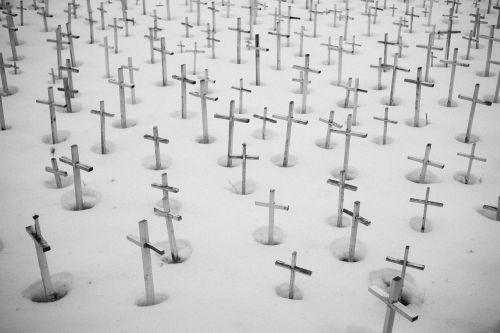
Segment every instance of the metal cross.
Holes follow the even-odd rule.
[[[429,197],[430,187],[427,187],[426,190],[425,200],[420,199],[412,198],[409,199],[410,202],[415,203],[423,204],[424,206],[424,210],[422,220],[421,228],[421,232],[425,232],[425,227],[427,216],[427,207],[429,206],[442,207],[445,205],[443,203],[432,201],[429,200]]]
[[[292,257],[291,264],[288,264],[282,261],[278,260],[275,261],[275,265],[286,269],[290,270],[290,278],[289,289],[288,298],[290,299],[294,299],[295,273],[297,272],[308,276],[312,276],[312,271],[306,269],[298,266],[296,266],[296,261],[297,253],[295,250],[292,254]]]
[[[426,146],[425,154],[423,159],[415,158],[417,157],[408,156],[408,159],[422,164],[422,166],[419,178],[419,183],[425,183],[425,179],[427,168],[428,165],[438,168],[442,169],[444,168],[444,164],[438,163],[433,162],[429,160],[431,145],[429,142]]]
[[[353,191],[357,191],[357,187],[346,183],[346,174],[345,170],[341,170],[340,173],[339,180],[331,179],[327,179],[327,184],[333,185],[339,188],[338,202],[337,215],[337,227],[343,227],[343,211],[344,197],[344,193],[345,189]]]
[[[405,78],[403,82],[411,83],[416,85],[415,111],[414,115],[413,126],[415,127],[419,127],[420,113],[421,92],[421,88],[422,86],[429,87],[434,87],[434,83],[429,83],[422,81],[422,67],[418,67],[417,70],[417,77],[414,81],[414,79],[409,79]]]
[[[342,125],[334,121],[334,115],[335,111],[331,110],[329,114],[329,119],[325,119],[320,117],[319,120],[320,121],[327,124],[327,130],[324,144],[324,148],[326,149],[330,149],[331,140],[331,135],[333,127],[340,128],[344,127]]]
[[[48,100],[36,100],[36,103],[45,104],[49,106],[51,129],[52,144],[55,144],[59,142],[58,138],[57,129],[56,116],[55,109],[56,105],[58,107],[64,108],[67,106],[64,104],[59,104],[54,101],[54,98],[53,87],[48,87]]]
[[[466,132],[464,140],[465,143],[469,143],[471,135],[471,132],[473,120],[475,112],[476,104],[480,104],[488,106],[490,106],[493,104],[489,101],[485,101],[478,98],[478,94],[480,85],[477,83],[475,86],[474,93],[472,98],[470,97],[464,96],[459,94],[458,97],[460,99],[466,100],[471,102],[471,106],[469,118]]]
[[[105,124],[105,118],[108,117],[114,117],[114,114],[109,113],[105,112],[105,106],[104,101],[100,101],[100,109],[98,110],[91,110],[90,113],[94,114],[99,115],[100,119],[100,135],[101,141],[100,139],[101,145],[101,154],[106,154],[107,149],[106,148]]]
[[[51,159],[51,167],[46,166],[45,169],[46,172],[51,173],[54,175],[56,186],[58,188],[62,188],[62,183],[61,176],[65,177],[69,174],[65,171],[59,169],[57,163],[57,159],[53,157]]]
[[[182,63],[181,68],[181,74],[180,76],[176,75],[172,75],[172,78],[181,82],[181,115],[182,119],[186,119],[187,115],[187,103],[186,88],[186,84],[190,84],[193,85],[197,82],[186,77],[186,65]]]
[[[247,155],[246,150],[246,143],[242,143],[242,154],[240,155],[229,155],[230,160],[231,159],[241,159],[242,161],[242,174],[241,193],[242,195],[246,195],[246,166],[247,160],[259,160],[259,156],[249,155]]]
[[[270,189],[269,194],[269,202],[261,202],[255,201],[255,205],[269,208],[268,209],[268,245],[275,245],[274,238],[274,228],[275,210],[278,209],[288,211],[290,206],[286,205],[282,205],[276,204],[275,199],[275,189]]]
[[[373,117],[373,119],[381,121],[383,121],[384,125],[383,132],[382,143],[384,146],[387,142],[387,127],[388,123],[395,124],[396,124],[399,122],[392,120],[391,121],[388,117],[388,112],[389,108],[387,107],[385,107],[385,109],[384,118],[377,117]]]

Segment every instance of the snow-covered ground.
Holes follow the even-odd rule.
[[[456,153],[470,153],[471,146],[456,139],[466,128],[471,103],[457,99],[457,94],[472,96],[475,83],[480,83],[480,98],[493,94],[499,67],[492,65],[493,77],[482,77],[487,49],[485,39],[471,53],[470,67],[458,67],[454,92],[458,107],[446,108],[438,103],[447,96],[450,70],[436,64],[445,55],[440,51],[430,74],[436,86],[422,88],[422,118],[427,114],[428,126],[417,128],[408,125],[413,117],[415,85],[403,82],[403,78],[416,78],[417,67],[425,65],[425,50],[414,46],[428,41],[421,1],[409,1],[420,17],[414,20],[414,33],[402,32],[406,47],[398,64],[412,72],[398,72],[396,90],[398,105],[390,108],[388,116],[399,124],[389,126],[390,145],[379,145],[383,124],[371,117],[382,117],[389,90],[374,90],[378,73],[368,65],[376,64],[384,51],[380,41],[386,31],[393,41],[398,27],[392,24],[404,11],[404,2],[397,1],[395,18],[388,9],[380,13],[368,36],[363,2],[352,1],[348,35],[363,45],[353,54],[343,54],[343,78],[356,77],[367,94],[360,94],[356,131],[368,133],[367,139],[352,137],[350,167],[355,176],[349,183],[358,186],[357,192],[345,191],[345,207],[351,210],[355,199],[361,201],[361,215],[372,222],[371,227],[359,226],[357,249],[362,260],[351,264],[337,259],[347,243],[351,228],[336,228],[338,189],[325,183],[343,167],[344,135],[332,134],[333,150],[317,147],[327,128],[319,119],[335,109],[335,120],[344,123],[351,110],[338,106],[346,91],[331,84],[337,79],[337,52],[332,53],[332,65],[326,65],[327,49],[320,45],[343,34],[343,21],[334,29],[332,14],[318,16],[318,38],[305,38],[304,51],[310,54],[311,68],[321,70],[321,74],[311,74],[307,114],[294,115],[310,123],[293,125],[291,143],[293,167],[283,168],[272,162],[284,152],[285,122],[269,125],[269,140],[258,139],[261,122],[251,116],[267,107],[270,114],[287,114],[290,100],[299,108],[301,99],[293,65],[303,65],[297,35],[293,34],[290,48],[283,39],[282,71],[275,71],[276,39],[266,32],[273,30],[272,13],[277,3],[272,1],[260,13],[253,33],[260,33],[261,45],[271,50],[262,54],[262,86],[255,86],[254,52],[243,48],[241,65],[236,64],[236,33],[226,28],[236,26],[236,17],[241,16],[243,29],[248,29],[247,1],[236,1],[228,20],[223,6],[217,16],[216,59],[211,59],[203,31],[212,16],[202,5],[202,25],[191,29],[191,38],[184,38],[184,16],[194,24],[197,16],[181,1],[172,1],[172,21],[159,21],[168,49],[176,54],[167,57],[169,86],[161,87],[161,63],[157,52],[155,65],[149,62],[148,27],[152,27],[152,9],[165,18],[165,8],[147,0],[148,16],[142,16],[142,4],[129,1],[129,16],[137,20],[128,37],[119,31],[119,54],[110,53],[112,74],[131,57],[139,71],[135,72],[137,104],[131,104],[127,88],[127,116],[137,124],[125,130],[112,125],[119,120],[118,88],[104,78],[103,36],[113,43],[113,30],[100,31],[100,22],[94,24],[96,43],[90,45],[86,6],[82,0],[72,27],[76,36],[75,49],[79,72],[74,74],[75,87],[79,92],[73,101],[74,115],[58,108],[57,121],[63,143],[47,144],[50,133],[48,106],[35,103],[35,99],[46,99],[50,68],[57,66],[55,47],[45,39],[55,37],[55,26],[66,24],[65,2],[50,2],[49,33],[43,31],[42,18],[31,9],[25,12],[25,26],[19,26],[19,75],[7,69],[8,83],[17,93],[2,99],[8,130],[0,132],[0,204],[2,229],[0,236],[0,331],[5,332],[272,332],[378,332],[382,328],[386,306],[366,290],[372,283],[384,287],[401,268],[384,260],[386,256],[402,257],[405,245],[410,245],[410,261],[426,265],[424,272],[409,268],[403,295],[419,318],[414,324],[397,315],[394,329],[399,332],[500,332],[500,285],[500,223],[481,209],[484,204],[496,205],[500,187],[499,104],[477,106],[472,132],[479,137],[475,154],[487,158],[487,163],[473,162],[474,184],[466,185],[456,180],[466,170],[467,160]],[[183,219],[174,224],[183,263],[169,264],[153,253],[153,267],[156,292],[162,302],[149,308],[136,305],[145,297],[140,250],[125,238],[127,234],[138,234],[138,220],[148,219],[151,241],[168,248],[165,221],[152,213],[162,194],[149,184],[160,181],[162,171],[150,170],[154,152],[152,142],[142,138],[158,125],[160,135],[171,142],[160,146],[171,186],[179,187],[179,194],[171,194],[173,208]],[[200,99],[188,96],[189,119],[180,119],[180,85],[170,77],[180,73],[180,65],[185,63],[192,79],[193,54],[178,52],[179,40],[191,50],[196,40],[206,53],[198,55],[198,76],[206,67],[216,83],[209,86],[209,93],[219,101],[208,101],[209,132],[216,140],[209,145],[196,142],[202,132]],[[235,123],[234,153],[239,154],[244,141],[250,154],[261,159],[248,161],[249,195],[242,196],[233,192],[241,176],[241,165],[229,169],[219,164],[227,149],[227,121],[212,118],[214,113],[228,114],[240,77],[252,92],[243,96],[244,116],[252,119],[249,124]],[[72,181],[55,190],[54,178],[43,169],[50,164],[52,146],[56,157],[69,156],[72,144],[78,144],[81,161],[94,167],[91,173],[82,172],[85,190],[96,206],[82,211],[67,210],[73,196]],[[40,274],[32,241],[24,229],[38,213],[42,231],[52,250],[46,253],[56,289],[69,291],[65,297],[53,303],[36,303],[31,300],[40,289]],[[276,223],[283,233],[282,244],[267,247],[256,240],[267,223],[267,209],[255,206],[254,201],[267,201],[270,188],[276,189],[276,202],[291,206],[289,211],[276,211]],[[298,265],[313,271],[312,277],[296,274],[302,300],[290,300],[277,295],[289,278],[289,272],[274,265],[274,260],[290,261],[292,251],[298,251]],[[432,143],[430,160],[445,164],[444,170],[429,167],[430,186],[409,181],[420,166],[406,156],[423,157],[426,143]],[[107,137],[113,152],[99,155],[99,119],[89,111],[98,108],[100,100],[116,118],[107,121]],[[426,186],[431,187],[430,200],[444,202],[444,208],[428,207],[429,233],[413,229],[424,207],[409,202],[409,197],[424,198]],[[292,22],[293,33],[303,24],[311,35],[314,28],[302,1],[282,4],[284,14],[289,4],[301,20]],[[472,29],[469,14],[475,11],[471,1],[461,4],[454,28],[465,33]],[[443,1],[435,4],[432,22],[445,31],[448,6]],[[107,25],[122,14],[120,1],[105,4]],[[0,35],[1,50],[7,63],[11,63],[8,35],[4,28]],[[465,56],[467,41],[454,34],[451,45]],[[496,24],[497,10],[484,17],[489,25]],[[333,9],[334,2],[321,1],[318,10]],[[95,19],[99,21],[98,1],[91,1]],[[383,85],[390,85],[391,71],[383,74]],[[496,42],[492,58],[498,60],[500,48]],[[69,166],[59,163],[60,168],[72,175]],[[64,102],[63,94],[56,91],[56,101]],[[481,34],[489,34],[487,24],[483,24]],[[445,47],[443,36],[435,44]],[[390,47],[389,64],[396,48]],[[198,86],[188,86],[188,91],[197,91]],[[70,57],[66,47],[62,59]]]

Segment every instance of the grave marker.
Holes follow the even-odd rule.
[[[106,27],[105,22],[105,13],[107,13],[107,12],[104,8],[104,3],[102,2],[100,2],[100,6],[96,9],[100,12],[100,16],[101,30],[105,30]]]
[[[295,274],[297,272],[298,272],[305,275],[310,276],[312,275],[312,271],[303,268],[298,266],[296,266],[296,261],[297,253],[295,250],[292,254],[292,259],[291,264],[288,264],[282,261],[278,260],[275,261],[275,265],[286,269],[290,270],[290,278],[289,289],[288,298],[293,300],[294,296]]]
[[[331,179],[327,179],[327,184],[333,185],[338,187],[339,189],[338,203],[337,216],[337,227],[341,228],[342,226],[343,228],[343,211],[344,197],[344,193],[345,189],[353,191],[357,191],[357,187],[346,183],[346,174],[345,170],[341,170],[339,180]]]
[[[205,144],[209,144],[208,126],[207,113],[207,105],[206,100],[214,101],[218,101],[218,97],[212,97],[208,96],[207,80],[201,78],[199,92],[190,92],[189,94],[196,97],[200,98],[201,103],[202,119],[203,134],[201,143]]]
[[[197,82],[186,77],[186,65],[182,63],[181,68],[181,74],[180,76],[176,75],[172,75],[172,78],[181,82],[181,115],[182,119],[186,119],[187,117],[187,103],[186,88],[186,84],[190,84],[193,85]]]
[[[74,112],[72,110],[71,94],[71,90],[69,84],[68,78],[64,76],[63,81],[63,88],[57,88],[58,91],[62,91],[64,92],[66,107],[66,112],[70,113]]]
[[[425,71],[424,80],[425,82],[429,82],[429,72],[430,66],[431,54],[432,50],[443,50],[443,48],[434,46],[434,39],[435,35],[432,31],[431,33],[429,33],[428,41],[427,45],[416,45],[417,48],[425,48],[427,52],[426,53],[426,60]]]
[[[64,108],[67,106],[65,105],[56,103],[54,100],[53,87],[48,87],[48,100],[36,100],[36,103],[45,104],[49,106],[49,113],[50,117],[51,129],[52,144],[55,144],[59,142],[58,138],[57,127],[56,119],[55,106]]]
[[[100,139],[101,145],[100,143],[101,149],[101,154],[106,154],[106,146],[105,125],[105,118],[108,117],[114,117],[114,114],[109,113],[105,112],[105,108],[104,101],[100,101],[100,109],[98,110],[91,110],[90,113],[99,115],[100,119]]]
[[[425,184],[425,178],[427,170],[427,166],[431,166],[442,169],[444,168],[444,164],[433,162],[429,160],[429,157],[431,148],[431,144],[429,142],[426,146],[425,154],[423,159],[419,159],[415,157],[409,156],[408,155],[408,159],[409,159],[416,162],[422,163],[422,166],[419,178],[419,183],[423,184],[424,182]]]
[[[75,194],[76,210],[78,211],[84,209],[83,203],[82,184],[81,179],[80,170],[87,172],[93,171],[93,167],[82,163],[79,160],[78,145],[71,145],[71,158],[66,157],[64,156],[59,158],[59,161],[72,166],[73,167],[74,185]]]
[[[418,67],[417,70],[417,77],[414,81],[414,79],[404,79],[404,82],[411,83],[416,85],[416,89],[415,108],[413,124],[414,127],[419,127],[420,112],[421,92],[421,88],[422,86],[429,87],[434,87],[434,83],[429,83],[422,81],[422,67]]]
[[[42,16],[44,26],[44,30],[45,32],[49,32],[48,24],[47,19],[49,17],[53,17],[53,15],[48,14],[44,7],[40,7],[41,11],[36,13],[41,16]],[[17,28],[15,28],[16,30],[14,31],[17,31]],[[9,36],[10,38],[10,33]]]
[[[3,55],[0,51],[0,76],[2,85],[2,89],[5,96],[12,94],[13,93],[9,91],[8,82],[7,84],[6,68],[11,68],[15,66],[11,64],[5,64],[3,59]]]
[[[92,14],[93,12],[90,5],[90,0],[87,0],[87,4],[88,16],[85,20],[89,22],[90,36],[90,44],[93,44],[94,42],[94,33],[93,24],[96,23],[97,23],[97,21],[93,19],[93,15]]]
[[[300,36],[299,43],[299,57],[302,57],[303,55],[304,36],[305,37],[311,37],[311,35],[305,34],[306,29],[305,28],[304,26],[301,26],[300,32],[295,32],[293,33]]]
[[[170,51],[166,50],[165,43],[165,37],[161,37],[160,42],[160,46],[159,48],[155,47],[152,49],[155,51],[160,52],[161,56],[162,70],[162,86],[166,86],[168,84],[167,79],[167,72],[166,55],[173,55],[174,53]]]
[[[53,157],[51,159],[51,167],[46,166],[45,169],[46,172],[51,173],[54,175],[56,186],[58,188],[63,188],[62,183],[61,176],[65,177],[69,176],[67,172],[59,169],[57,163],[57,159]]]
[[[276,36],[276,57],[277,55],[276,62],[276,70],[281,70],[281,37],[290,38],[290,35],[281,33],[281,24],[279,20],[276,23],[276,32],[268,32],[268,34]]]
[[[483,209],[495,212],[496,214],[496,221],[500,221],[500,195],[498,198],[498,202],[497,207],[492,206],[488,205],[483,205]]]
[[[477,83],[475,87],[474,93],[472,98],[470,97],[464,96],[459,94],[458,97],[460,99],[466,100],[471,102],[471,106],[469,118],[466,133],[464,140],[465,143],[469,143],[471,135],[471,132],[473,120],[475,112],[476,104],[480,104],[488,106],[492,106],[492,103],[488,101],[481,100],[478,98],[478,94],[480,85]]]
[[[488,44],[487,51],[485,69],[484,73],[485,77],[490,76],[490,70],[491,58],[493,46],[493,42],[500,42],[500,38],[496,38],[494,37],[495,27],[494,25],[490,25],[490,32],[488,36],[484,35],[480,35],[479,38],[487,39],[488,40]]]
[[[344,29],[343,40],[346,41],[348,30],[348,24],[349,20],[354,20],[354,18],[350,16],[349,15],[349,9],[346,4],[345,13],[345,14],[340,15],[340,18],[345,20],[344,27]]]
[[[372,223],[370,221],[359,215],[360,208],[360,204],[359,200],[354,202],[354,207],[352,212],[346,209],[342,209],[344,213],[352,217],[352,221],[350,239],[348,255],[348,262],[354,262],[355,250],[357,235],[358,223],[361,223],[366,226],[368,226]]]
[[[264,207],[268,207],[268,245],[274,245],[274,226],[275,210],[278,209],[287,211],[289,210],[289,206],[282,205],[276,204],[275,199],[275,190],[270,188],[269,195],[269,202],[261,202],[255,201],[255,205]]]
[[[359,137],[362,138],[366,138],[367,134],[366,133],[354,132],[351,130],[352,124],[352,116],[350,113],[347,117],[347,121],[346,128],[345,130],[332,129],[332,132],[345,135],[346,138],[345,143],[344,158],[343,165],[343,169],[341,170],[345,171],[346,175],[348,174],[348,167],[350,148],[350,144],[351,136]]]
[[[158,131],[158,127],[157,126],[153,126],[153,135],[148,134],[144,135],[144,139],[150,140],[154,142],[155,158],[155,170],[159,170],[162,168],[161,161],[160,147],[160,143],[164,144],[168,144],[170,140],[163,138],[159,137]]]
[[[450,8],[450,14],[448,15],[441,15],[444,17],[448,17],[448,29],[444,31],[440,30],[436,33],[441,34],[446,34],[445,56],[445,60],[448,60],[452,34],[462,33],[461,32],[461,31],[452,29],[453,23],[453,8]],[[447,64],[445,64],[445,67],[447,67]]]
[[[389,101],[389,106],[393,106],[395,105],[394,100],[395,89],[396,81],[396,77],[397,71],[411,72],[410,71],[410,70],[405,68],[399,67],[398,68],[398,63],[399,55],[397,52],[394,56],[394,62],[393,66],[391,66],[393,70],[392,72],[391,87]]]
[[[277,121],[271,118],[267,117],[267,113],[268,111],[267,107],[264,107],[264,111],[263,116],[256,114],[253,115],[253,117],[259,119],[263,121],[262,129],[261,134],[261,139],[264,140],[266,139],[266,126],[267,122],[273,123],[277,123]]]
[[[469,67],[469,64],[465,63],[461,63],[457,61],[458,49],[459,48],[454,48],[453,60],[449,61],[450,60],[440,60],[441,63],[451,64],[451,74],[449,88],[448,96],[446,104],[447,108],[452,106],[452,99],[455,76],[456,66],[467,67]]]
[[[67,73],[67,77],[70,90],[70,94],[73,99],[75,97],[75,93],[78,93],[78,90],[74,89],[73,78],[72,73],[79,73],[79,70],[71,66],[71,64],[70,59],[66,59],[66,66],[62,66],[58,69],[61,71],[65,71]]]
[[[239,85],[239,87],[232,86],[231,88],[239,91],[239,98],[238,113],[241,114],[243,113],[243,92],[249,93],[253,92],[251,90],[243,87],[243,78],[240,78]]]
[[[302,100],[301,113],[305,114],[306,112],[306,107],[308,91],[309,76],[309,72],[316,74],[320,74],[322,72],[319,70],[315,70],[310,68],[309,65],[309,59],[310,55],[306,53],[305,57],[305,61],[304,66],[293,65],[292,69],[296,69],[299,70],[305,74],[303,74],[302,95]]]
[[[401,292],[398,296],[398,301],[401,297],[402,291],[406,274],[406,270],[408,267],[420,270],[424,270],[425,269],[425,265],[420,264],[408,261],[409,248],[408,244],[405,248],[405,252],[404,257],[403,259],[400,259],[389,256],[386,257],[386,261],[397,264],[402,266],[401,275],[400,273],[401,283]]]
[[[197,47],[197,42],[194,42],[194,48],[191,50],[187,50],[184,52],[189,53],[193,53],[193,69],[192,74],[195,75],[196,73],[197,55],[199,53],[205,53],[205,51],[201,50],[200,51]]]
[[[56,44],[57,64],[58,74],[58,78],[62,80],[62,68],[61,70],[62,64],[62,50],[63,44],[69,44],[69,42],[66,42],[62,40],[61,26],[60,24],[56,29],[56,38],[54,39],[46,39],[47,42],[51,42]],[[18,60],[16,55],[16,57],[12,56],[14,60]]]
[[[242,33],[246,33],[248,34],[251,32],[248,30],[243,30],[241,27],[241,17],[238,17],[237,20],[237,24],[236,28],[229,27],[228,30],[235,31],[237,32],[237,64],[241,64],[241,35]]]
[[[133,18],[128,18],[128,14],[127,10],[123,10],[122,13],[122,18],[119,18],[120,21],[124,22],[125,30],[125,37],[129,37],[129,22],[132,22],[134,26],[135,24],[135,19]],[[154,10],[154,15],[156,15],[156,10]],[[91,0],[87,0],[89,1]]]
[[[247,48],[250,49],[254,49],[255,51],[255,58],[256,78],[256,86],[260,86],[261,82],[260,77],[260,53],[261,51],[265,52],[269,52],[269,48],[265,48],[260,46],[260,35],[256,33],[255,38],[255,43],[256,44],[252,45],[247,44]]]
[[[123,27],[122,26],[118,26],[117,22],[117,18],[113,18],[113,23],[112,25],[110,24],[107,26],[113,28],[114,38],[114,52],[116,55],[119,51],[118,48],[118,29],[123,29]]]
[[[247,155],[246,150],[246,143],[242,143],[242,154],[240,155],[229,155],[230,160],[231,159],[241,159],[242,161],[242,183],[241,187],[242,191],[242,195],[246,195],[246,166],[247,160],[259,160],[259,156],[251,155]]]
[[[121,124],[121,128],[127,128],[126,112],[125,105],[125,87],[128,88],[132,88],[135,86],[124,82],[123,69],[122,67],[118,68],[118,80],[109,79],[108,82],[117,85],[119,89],[120,111]]]
[[[104,49],[105,67],[106,77],[107,78],[109,79],[111,77],[110,73],[109,56],[109,49],[112,49],[113,47],[108,46],[108,37],[106,36],[103,37],[104,40],[103,45],[102,45]]]
[[[388,117],[388,107],[385,107],[385,109],[384,118],[374,117],[373,118],[373,119],[381,121],[383,121],[384,125],[382,141],[382,143],[384,146],[387,142],[387,123],[396,124],[399,122],[392,120],[391,121]]]
[[[300,17],[296,16],[292,16],[292,11],[291,6],[288,6],[288,11],[287,15],[283,15],[282,18],[287,19],[287,35],[291,36],[291,24],[292,20],[300,20]],[[287,47],[290,47],[290,38],[287,38]]]
[[[423,204],[424,206],[424,210],[422,219],[421,232],[425,232],[425,226],[427,215],[427,207],[430,206],[442,207],[445,205],[442,203],[433,201],[429,201],[429,197],[430,187],[426,187],[426,195],[424,200],[413,198],[409,198],[410,202],[415,203]]]
[[[334,119],[334,112],[336,112],[332,110],[329,114],[329,118],[328,120],[320,117],[319,120],[322,122],[328,124],[327,129],[324,146],[325,149],[330,149],[330,140],[333,127],[340,128],[344,127],[342,125],[335,122]]]
[[[62,33],[62,36],[67,37],[70,54],[71,64],[73,67],[77,67],[76,62],[74,48],[74,40],[72,39],[77,39],[81,36],[76,35],[72,33],[71,24],[69,21],[67,24],[66,22],[66,33]]]

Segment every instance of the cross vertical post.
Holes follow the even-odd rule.
[[[264,207],[268,207],[268,245],[274,245],[274,226],[275,210],[278,209],[287,211],[289,210],[289,206],[282,205],[276,204],[275,199],[275,189],[270,189],[269,194],[269,202],[261,202],[255,201],[255,205]]]
[[[100,101],[100,109],[98,110],[93,110],[89,111],[93,114],[96,114],[100,116],[100,130],[101,154],[106,154],[107,149],[106,148],[105,124],[105,118],[108,117],[114,117],[114,114],[109,113],[105,112],[105,106],[104,101]]]

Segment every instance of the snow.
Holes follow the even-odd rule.
[[[350,263],[339,260],[351,228],[336,228],[338,188],[325,183],[341,170],[344,152],[344,136],[332,134],[333,149],[322,149],[327,125],[317,120],[335,109],[335,120],[344,124],[350,109],[337,106],[345,99],[345,89],[331,85],[337,78],[337,52],[332,53],[332,65],[326,66],[327,49],[319,43],[338,40],[344,26],[332,27],[333,15],[318,15],[318,38],[304,38],[305,52],[311,54],[311,68],[323,71],[310,77],[307,114],[295,114],[295,118],[309,120],[307,125],[293,124],[289,168],[279,167],[284,147],[285,123],[268,124],[268,140],[260,140],[261,121],[250,117],[267,106],[270,114],[287,114],[289,101],[295,101],[295,110],[300,110],[301,100],[292,65],[303,65],[304,59],[297,56],[299,39],[294,34],[290,48],[282,47],[282,71],[275,71],[276,39],[271,35],[274,1],[259,16],[254,31],[270,51],[261,53],[262,86],[255,86],[254,52],[242,49],[242,65],[236,65],[236,33],[226,29],[235,26],[238,15],[247,30],[248,10],[238,8],[248,2],[239,0],[228,20],[223,7],[217,17],[216,59],[210,59],[210,49],[197,57],[198,76],[206,68],[217,83],[209,85],[209,93],[219,101],[208,101],[210,144],[196,143],[201,134],[200,99],[188,96],[189,119],[180,119],[180,85],[170,77],[185,63],[191,79],[193,54],[178,52],[177,43],[206,47],[204,30],[212,15],[202,6],[202,26],[196,26],[187,40],[180,22],[187,16],[192,24],[197,16],[180,1],[172,2],[173,21],[158,21],[169,50],[176,52],[167,58],[169,86],[161,87],[161,62],[157,52],[155,64],[150,64],[147,31],[153,19],[142,15],[142,5],[129,0],[129,16],[137,19],[127,38],[119,31],[119,54],[110,53],[112,74],[131,57],[139,71],[135,72],[137,104],[130,104],[128,89],[126,109],[131,127],[120,129],[118,89],[104,78],[103,36],[112,44],[113,31],[94,24],[96,43],[91,45],[84,1],[72,26],[74,33],[81,36],[74,44],[80,72],[75,74],[74,115],[57,109],[60,143],[51,145],[48,106],[35,103],[35,99],[46,99],[50,68],[57,66],[54,45],[44,40],[55,37],[55,25],[66,23],[66,3],[51,1],[50,32],[45,34],[41,17],[32,10],[25,11],[25,26],[18,26],[20,75],[7,68],[9,85],[16,94],[2,98],[8,130],[0,132],[0,204],[2,228],[0,242],[0,332],[157,332],[381,332],[385,310],[384,304],[366,290],[372,283],[384,288],[401,268],[384,260],[386,256],[402,257],[405,245],[410,245],[410,261],[426,265],[424,272],[408,268],[404,295],[419,318],[414,324],[397,315],[394,332],[500,332],[500,243],[498,239],[500,224],[482,205],[496,205],[500,187],[499,106],[477,105],[473,128],[477,141],[476,155],[487,158],[487,163],[473,162],[473,185],[460,182],[468,162],[456,152],[469,153],[471,147],[456,139],[465,132],[471,103],[457,98],[457,94],[472,96],[475,83],[480,83],[480,98],[494,93],[499,68],[492,65],[492,78],[475,75],[485,69],[486,41],[471,51],[470,68],[457,67],[454,96],[457,107],[444,108],[439,101],[447,97],[450,69],[437,65],[429,71],[436,87],[422,89],[421,117],[430,123],[418,129],[407,124],[413,121],[415,85],[402,82],[404,78],[415,79],[417,66],[425,66],[425,51],[414,46],[427,43],[426,18],[415,18],[413,35],[403,31],[403,39],[408,46],[398,64],[412,71],[397,73],[396,106],[390,107],[389,118],[399,122],[388,127],[389,145],[381,145],[382,123],[371,118],[383,114],[389,90],[376,90],[377,72],[368,65],[378,63],[384,31],[393,41],[397,30],[389,11],[380,12],[370,38],[364,35],[367,27],[362,2],[352,1],[349,41],[354,33],[362,47],[354,54],[343,54],[343,79],[360,77],[360,87],[370,91],[359,96],[358,123],[352,130],[369,134],[367,139],[352,137],[349,169],[358,190],[345,192],[345,208],[352,210],[354,200],[361,201],[361,215],[373,223],[358,229],[358,262]],[[176,264],[153,253],[154,284],[159,304],[144,308],[142,264],[139,249],[125,239],[127,234],[138,234],[137,221],[148,219],[151,242],[168,248],[165,221],[153,214],[162,193],[149,185],[160,180],[161,171],[154,170],[153,146],[143,135],[151,133],[153,126],[158,126],[160,136],[171,141],[160,148],[170,185],[179,188],[179,194],[171,194],[173,211],[183,216],[174,226],[183,262]],[[258,161],[247,160],[249,195],[236,194],[241,183],[241,165],[237,160],[233,168],[223,167],[227,146],[227,122],[212,118],[214,113],[228,114],[230,99],[238,100],[238,92],[230,88],[242,79],[251,93],[244,96],[244,117],[251,118],[250,124],[235,124],[234,154],[241,154],[241,143],[247,142],[248,154],[260,156]],[[44,172],[55,146],[55,157],[70,156],[70,145],[79,145],[81,162],[95,167],[91,173],[81,172],[91,209],[75,212],[71,168],[59,162],[59,167],[69,173],[62,189],[56,189],[53,176]],[[40,274],[32,241],[24,229],[38,213],[43,235],[52,248],[46,255],[56,288],[66,295],[56,302],[38,303],[30,300],[40,296]],[[276,202],[290,206],[290,212],[275,211],[279,245],[267,246],[267,210],[253,203],[267,200],[270,187],[276,189]],[[290,261],[292,251],[298,251],[297,264],[314,272],[311,277],[297,273],[296,282],[301,300],[286,300],[288,271],[274,265],[275,260]],[[432,143],[431,160],[445,165],[444,170],[429,167],[428,185],[411,182],[419,165],[406,156],[422,157],[427,143]],[[430,232],[420,233],[414,218],[421,216],[423,207],[409,202],[409,197],[424,198],[426,185],[431,187],[430,199],[444,203],[444,208],[429,207]],[[109,154],[99,155],[99,118],[89,111],[98,108],[100,99],[115,117],[106,124]],[[454,28],[466,33],[472,28],[468,14],[474,10],[472,2],[463,2]],[[303,1],[296,1],[291,12],[303,19],[292,22],[292,31],[299,31],[301,25],[313,32]],[[441,17],[449,8],[442,2],[434,4],[433,20],[439,30],[447,28]],[[119,0],[106,5],[106,24],[122,14]],[[7,32],[3,28],[0,37],[4,59],[11,64]],[[464,56],[468,42],[454,34],[451,44]],[[163,18],[165,9],[147,0],[149,14],[155,7]],[[484,20],[496,24],[497,11],[493,10]],[[383,73],[383,84],[390,87],[391,71]],[[98,2],[92,1],[94,19],[99,20]],[[333,8],[333,2],[321,1],[318,9]],[[499,43],[494,43],[493,60],[500,55]],[[410,1],[420,15],[422,1]],[[396,1],[397,13],[402,14],[403,2]],[[61,92],[55,92],[57,102],[65,101]],[[481,26],[482,34],[489,34],[486,25]],[[188,91],[198,91],[197,86],[188,86]],[[435,44],[445,46],[444,37]],[[62,59],[70,56],[66,47]]]

